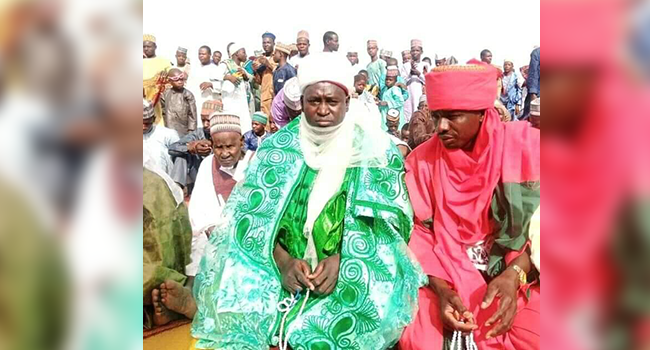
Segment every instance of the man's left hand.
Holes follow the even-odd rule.
[[[334,291],[338,278],[340,266],[340,254],[336,254],[321,261],[317,266],[314,272],[307,277],[311,280],[315,287],[314,291],[320,295],[328,295]]]
[[[499,298],[499,304],[496,312],[486,321],[485,326],[488,327],[494,326],[486,335],[487,339],[499,336],[510,330],[514,321],[517,309],[517,293],[519,286],[518,274],[513,269],[508,269],[504,272],[495,278],[489,283],[481,308],[486,309],[494,302],[495,298]]]

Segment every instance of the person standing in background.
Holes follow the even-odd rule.
[[[504,72],[502,80],[502,88],[500,98],[501,103],[507,108],[513,120],[519,119],[520,108],[522,96],[521,87],[519,86],[518,77],[514,70],[514,64],[512,59],[506,59],[503,66]]]
[[[408,87],[409,99],[405,102],[410,105],[409,109],[411,112],[417,110],[419,102],[420,96],[423,95],[423,88],[425,81],[425,76],[431,69],[430,64],[421,60],[422,54],[423,52],[422,41],[414,38],[411,42],[411,57],[412,57],[409,75],[406,83]],[[407,115],[405,113],[405,118],[406,122],[410,121],[411,114]]]
[[[530,60],[528,72],[528,77],[526,81],[527,89],[528,92],[526,98],[524,112],[524,118],[527,116],[530,110],[530,102],[540,97],[540,48],[536,47],[532,52],[530,56]]]
[[[276,94],[282,89],[287,81],[297,75],[296,69],[290,65],[287,61],[290,50],[290,46],[280,43],[279,42],[276,46],[273,58],[274,62],[278,65],[273,75],[273,87]]]
[[[162,111],[159,102],[159,97],[165,87],[167,70],[171,67],[170,61],[156,55],[157,44],[156,43],[156,37],[147,33],[143,38],[143,97],[148,101],[154,103],[154,110],[158,123],[162,125]]]
[[[289,62],[294,68],[298,69],[299,63],[300,61],[309,55],[309,49],[310,45],[309,38],[309,34],[306,30],[302,30],[297,34],[296,46],[298,50],[298,55],[291,57]]]
[[[324,34],[323,38],[323,42],[324,46],[323,52],[337,52],[339,48],[339,38],[337,34],[332,31],[328,31]]]
[[[260,91],[260,108],[263,113],[270,115],[271,111],[271,107],[274,95],[273,82],[273,75],[277,65],[273,58],[273,54],[275,49],[275,40],[276,36],[271,33],[267,32],[262,35],[262,40],[263,54],[256,59],[253,64],[253,70],[261,76]]]

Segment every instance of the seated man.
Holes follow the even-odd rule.
[[[471,60],[468,66],[437,66],[426,78],[428,105],[437,121],[436,132],[431,139],[412,151],[407,161],[406,182],[415,213],[415,225],[410,245],[429,278],[429,286],[421,289],[419,294],[420,304],[415,322],[406,329],[400,343],[400,349],[443,349],[474,340],[480,349],[539,349],[540,284],[528,284],[535,273],[530,257],[528,227],[533,213],[539,205],[540,192],[539,131],[525,122],[502,123],[494,106],[494,89],[497,72],[492,66]]]
[[[144,314],[144,328],[148,329],[152,327],[165,324],[175,318],[173,315],[154,311],[152,307],[152,292],[161,283],[169,279],[183,284],[186,280],[185,267],[190,261],[190,226],[187,207],[182,202],[182,196],[174,196],[173,186],[177,185],[170,180],[166,181],[164,173],[158,174],[156,170],[145,167],[143,171],[143,252],[144,266],[143,270]]]
[[[347,112],[352,77],[347,75],[349,63],[343,56],[321,53],[308,56],[301,63],[299,77],[304,116],[293,121],[262,145],[248,169],[244,181],[234,189],[223,211],[223,219],[212,233],[196,278],[193,299],[188,290],[173,282],[163,284],[164,302],[194,319],[192,331],[196,349],[268,349],[270,345],[290,345],[292,349],[386,349],[396,344],[405,326],[411,322],[417,303],[417,291],[426,281],[417,262],[410,258],[406,244],[412,227],[411,220],[412,210],[405,190],[403,161],[398,151],[377,123],[367,123],[369,116]]]
[[[187,267],[187,274],[190,278],[188,285],[191,286],[198,269],[199,263],[210,234],[219,220],[221,212],[236,183],[243,179],[243,175],[251,156],[254,152],[249,152],[242,156],[243,143],[239,116],[224,112],[212,113],[210,120],[210,126],[209,130],[212,142],[213,154],[206,157],[198,171],[194,192],[189,203],[189,212],[193,235],[192,242],[192,262]]]
[[[183,187],[188,189],[188,193],[191,193],[197,174],[200,165],[203,160],[212,153],[212,143],[210,135],[210,115],[215,112],[220,112],[224,109],[220,100],[208,100],[203,103],[200,115],[202,127],[191,132],[184,136],[178,141],[169,146],[169,154],[172,158],[174,164],[172,174],[173,180]]]

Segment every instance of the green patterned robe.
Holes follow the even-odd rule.
[[[403,159],[398,150],[393,146],[388,152],[389,165],[385,168],[353,168],[348,170],[344,184],[345,196],[335,195],[323,211],[334,208],[344,200],[342,238],[339,244],[323,243],[335,246],[333,253],[341,253],[339,278],[334,292],[326,297],[310,296],[307,307],[299,318],[295,309],[291,311],[284,329],[290,331],[289,344],[294,350],[309,349],[385,349],[397,342],[405,326],[413,320],[418,304],[417,291],[427,281],[419,265],[407,248],[413,214],[405,184]],[[289,294],[281,287],[281,278],[273,257],[273,251],[281,224],[296,192],[309,173],[299,146],[299,117],[266,141],[258,151],[256,160],[249,165],[245,180],[236,186],[222,214],[227,218],[213,233],[195,281],[194,294],[198,308],[192,327],[192,336],[198,339],[196,349],[268,349],[270,345],[277,345],[282,316],[277,310],[277,304]],[[313,227],[318,228],[321,215]]]

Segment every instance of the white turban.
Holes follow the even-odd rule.
[[[350,92],[354,81],[351,67],[349,62],[344,56],[337,53],[323,52],[311,54],[300,61],[300,68],[298,71],[298,78],[301,93],[303,93],[307,87],[316,83],[325,81],[333,83],[344,89],[348,96]]]
[[[288,80],[287,80],[283,88],[284,99],[285,106],[295,111],[298,111],[302,109],[300,104],[301,92],[300,85],[297,77],[294,77]]]
[[[244,47],[244,46],[239,44],[235,42],[228,46],[229,51],[229,55],[231,56],[241,49],[245,48]]]

